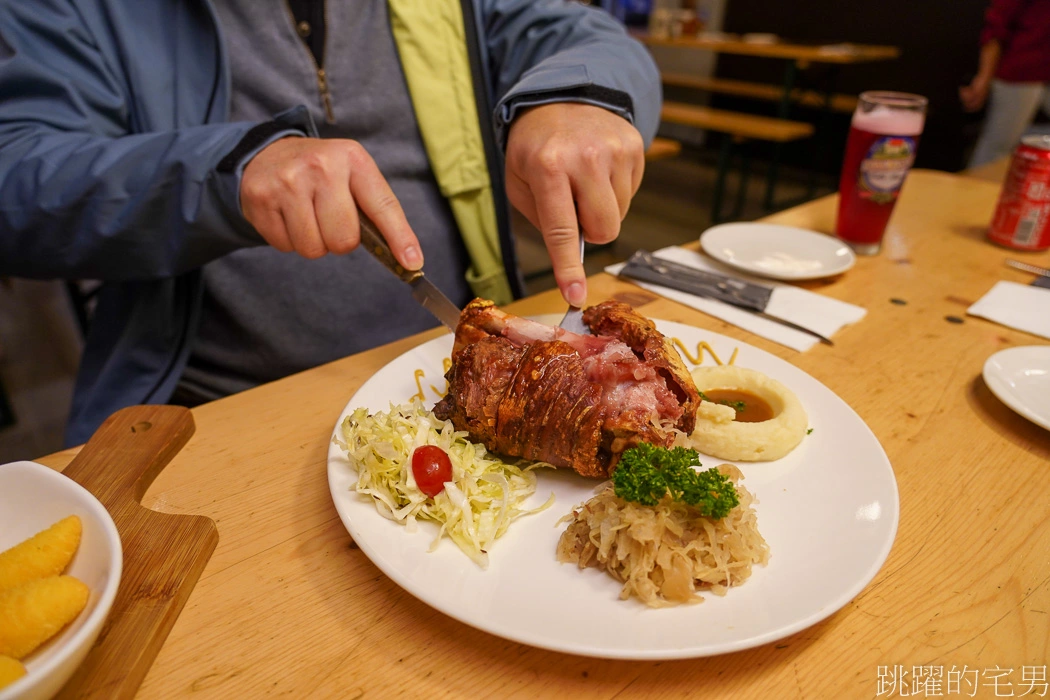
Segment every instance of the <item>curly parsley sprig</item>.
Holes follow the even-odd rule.
[[[692,468],[700,465],[699,455],[695,450],[679,447],[670,449],[654,446],[648,443],[641,444],[624,451],[612,475],[615,494],[622,499],[654,507],[665,495],[695,507],[704,516],[718,519],[724,517],[740,503],[733,482],[714,468],[702,472]]]

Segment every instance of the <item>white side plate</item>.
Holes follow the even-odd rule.
[[[726,264],[759,276],[783,280],[803,280],[820,278],[839,274],[853,267],[857,258],[851,248],[836,238],[808,230],[779,225],[759,223],[731,223],[715,226],[705,231],[699,239],[702,249],[713,258]]]
[[[1013,347],[995,353],[986,361],[983,370],[983,378],[993,394],[1014,411],[1045,429],[1050,430],[1050,345]]]

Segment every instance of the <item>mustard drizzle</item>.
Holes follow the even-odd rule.
[[[424,370],[420,369],[416,369],[414,372],[414,378],[418,391],[410,398],[422,401],[425,399],[424,390],[422,386],[421,381],[425,374]]]
[[[414,380],[417,388],[417,392],[409,398],[416,399],[421,401],[425,400],[425,393],[422,382],[425,376],[425,370],[417,368],[414,372]],[[432,383],[428,385],[431,390],[439,399],[444,397],[447,393],[448,389],[448,384],[446,380],[445,391],[438,390]],[[448,356],[442,359],[443,374],[447,373],[451,366],[451,360]]]
[[[672,342],[685,356],[693,365],[701,365],[703,362],[703,354],[706,349],[716,364],[720,366],[724,364],[734,365],[738,352],[739,348],[734,348],[728,363],[723,363],[712,347],[705,341],[698,341],[697,346],[696,355],[692,354],[683,341],[676,337],[672,337]]]

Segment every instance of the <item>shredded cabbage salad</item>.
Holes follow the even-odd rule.
[[[533,509],[524,509],[524,503],[537,490],[534,469],[549,465],[545,463],[532,463],[526,466],[505,463],[489,453],[484,446],[467,441],[467,432],[455,430],[451,422],[438,419],[417,398],[408,403],[390,406],[388,411],[372,414],[365,408],[359,408],[344,419],[340,429],[345,442],[337,440],[357,473],[356,492],[372,499],[380,514],[413,530],[417,520],[431,520],[441,525],[429,551],[437,547],[442,536],[447,534],[457,546],[483,569],[488,565],[488,547],[506,532],[511,522],[522,516],[541,511],[553,504],[554,494],[542,505]],[[411,468],[411,456],[416,447],[430,444],[439,446],[449,455],[453,468],[453,480],[445,483],[445,488],[431,500],[417,487]]]

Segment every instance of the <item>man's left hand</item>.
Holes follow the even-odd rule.
[[[644,144],[641,135],[629,121],[603,108],[579,103],[554,103],[530,108],[516,118],[509,131],[506,155],[507,190],[510,201],[542,234],[551,258],[556,282],[566,301],[577,307],[586,302],[586,276],[580,259],[579,235],[594,243],[608,243],[616,238],[631,201],[641,182],[644,169]]]

